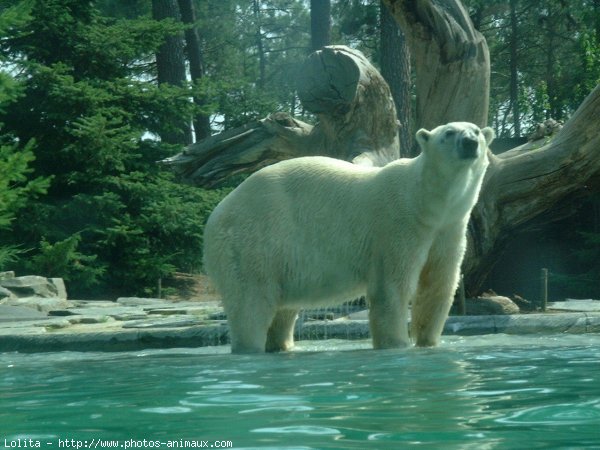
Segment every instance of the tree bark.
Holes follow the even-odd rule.
[[[197,19],[194,2],[193,0],[178,0],[182,20],[188,27],[185,32],[186,50],[188,58],[190,70],[190,75],[193,83],[197,84],[203,79],[205,75],[201,41],[196,23]],[[210,116],[208,114],[198,113],[193,119],[196,142],[211,136]],[[201,98],[194,96],[194,102],[199,109],[205,106]]]
[[[266,74],[266,59],[263,40],[262,31],[262,26],[260,0],[253,0],[253,12],[255,20],[255,42],[257,47],[257,51],[259,60],[259,77],[257,81],[258,87],[263,90],[265,86]]]
[[[413,137],[413,129],[411,91],[411,75],[410,52],[404,34],[384,3],[380,1],[380,58],[381,74],[390,87],[396,109],[399,125],[400,153],[402,157],[415,157],[419,151]]]
[[[399,157],[398,128],[395,108],[389,87],[378,71],[364,56],[361,52],[344,46],[329,46],[309,56],[300,72],[298,79],[298,95],[305,109],[317,115],[319,120],[314,131],[320,138],[319,147],[329,156],[367,165],[382,166]]]
[[[600,113],[600,84],[586,99],[552,141],[538,148],[528,144],[497,156],[491,155],[491,163],[485,178],[479,201],[474,210],[471,218],[468,249],[463,268],[466,278],[465,283],[471,295],[479,289],[492,268],[501,250],[514,234],[525,229],[534,218],[547,222],[558,220],[573,214],[587,196],[600,191],[600,135],[597,130]]]
[[[310,18],[311,20],[311,53],[320,49],[331,44],[331,0],[311,0]]]
[[[180,86],[186,83],[186,72],[184,52],[184,42],[182,33],[167,36],[164,43],[160,47],[156,55],[157,72],[159,84],[166,83]],[[176,21],[180,21],[180,15],[178,6],[176,0],[152,0],[152,11],[153,19],[158,21],[171,18]],[[174,144],[182,144],[187,145],[192,142],[190,123],[186,123],[181,126],[182,131],[165,131],[161,134],[161,138],[166,142]]]
[[[510,0],[510,20],[511,24],[510,45],[510,99],[512,108],[514,129],[513,127],[513,137],[518,138],[521,134],[519,101],[518,78],[518,66],[517,62],[518,48],[518,20],[516,8],[516,0]]]
[[[398,130],[395,108],[389,88],[379,73],[361,52],[342,46],[331,46],[310,55],[300,70],[301,76],[298,81],[298,95],[307,110],[316,114],[319,120],[314,127],[283,113],[279,113],[235,129],[230,130],[190,146],[182,153],[164,161],[169,165],[187,182],[208,187],[217,185],[233,174],[253,171],[272,163],[294,157],[310,155],[325,155],[367,165],[381,166],[399,157]]]
[[[318,153],[318,149],[311,153],[312,147],[304,144],[310,143],[313,126],[293,118],[285,113],[275,113],[266,118],[217,134],[190,146],[183,152],[160,162],[170,166],[183,182],[208,187],[214,187],[234,175],[253,172],[261,168],[282,160]]]
[[[415,69],[417,97],[416,114],[417,128],[422,127],[429,129],[450,121],[466,121],[474,123],[481,127],[487,125],[489,102],[490,74],[490,63],[488,47],[484,37],[474,27],[466,10],[459,0],[383,0],[401,26],[408,41]]]

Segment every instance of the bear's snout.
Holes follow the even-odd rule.
[[[476,136],[467,135],[463,135],[458,149],[459,157],[463,159],[470,159],[477,158],[478,155],[479,141]]]

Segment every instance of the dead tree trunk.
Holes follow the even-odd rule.
[[[169,165],[187,182],[208,187],[217,185],[233,174],[253,171],[278,161],[294,157],[310,155],[325,155],[361,164],[381,166],[399,157],[398,132],[395,108],[389,88],[379,73],[360,52],[343,46],[331,46],[312,54],[306,61],[301,71],[298,93],[305,108],[318,116],[319,120],[314,127],[283,113],[277,113],[266,118],[214,136],[190,146],[182,153],[163,162]]]
[[[400,152],[402,157],[415,157],[419,151],[413,137],[414,133],[412,115],[413,110],[411,98],[411,74],[410,53],[406,39],[396,20],[391,15],[384,3],[380,1],[380,60],[381,74],[390,86],[396,109],[399,125],[399,132]]]
[[[313,133],[319,137],[314,143],[327,155],[361,164],[381,166],[399,157],[398,130],[395,107],[389,87],[381,75],[362,53],[344,46],[331,46],[310,55],[300,73],[298,81],[298,95],[304,107],[309,111],[316,114],[319,120]]]
[[[488,47],[484,37],[474,27],[466,10],[459,0],[384,0],[407,38],[415,69],[417,97],[416,116],[417,128],[424,127],[428,129],[450,121],[468,121],[483,127],[487,122],[489,103],[490,73],[490,63]]]
[[[600,114],[600,84],[586,99],[552,141],[538,148],[528,144],[497,156],[493,156],[483,186],[480,199],[473,212],[470,225],[469,244],[463,270],[466,275],[465,283],[471,294],[480,287],[491,270],[499,254],[509,239],[516,233],[525,229],[532,219],[541,217],[546,222],[558,220],[573,214],[584,199],[593,193],[600,191],[600,135],[597,131]]]

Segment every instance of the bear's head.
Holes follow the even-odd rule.
[[[416,138],[421,148],[422,152],[427,154],[436,153],[436,158],[450,159],[467,163],[472,163],[477,160],[486,160],[487,150],[494,138],[494,131],[489,127],[481,129],[477,126],[471,123],[465,122],[452,122],[445,125],[439,126],[431,131],[424,129],[420,129],[416,134]]]

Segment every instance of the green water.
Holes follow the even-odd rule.
[[[169,443],[227,447],[269,449],[391,449],[412,447],[438,449],[503,449],[600,448],[600,335],[521,337],[496,336],[448,337],[439,348],[396,351],[371,351],[367,342],[330,341],[301,344],[300,350],[290,354],[243,356],[224,354],[227,348],[111,353],[0,354],[0,445],[25,448],[38,444],[48,450],[60,448],[105,448],[110,440],[121,448],[166,448]]]

